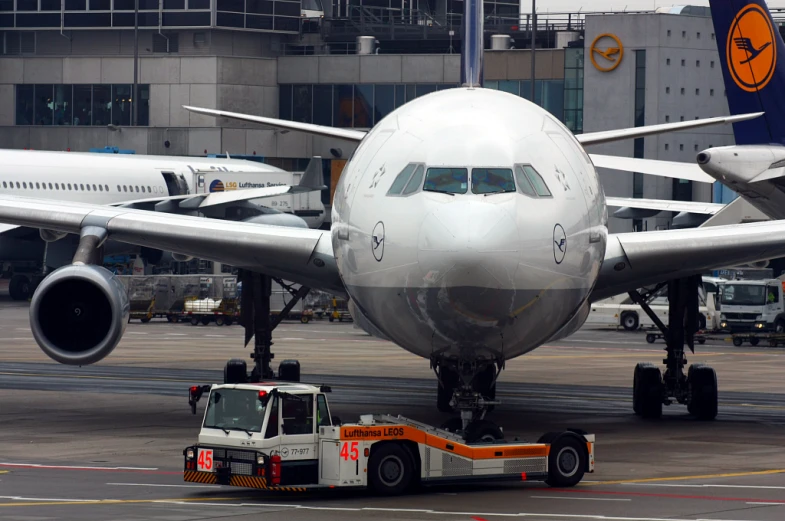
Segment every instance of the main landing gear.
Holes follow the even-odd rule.
[[[245,330],[245,346],[254,337],[254,347],[250,357],[253,362],[253,369],[248,375],[246,362],[241,359],[230,359],[224,369],[224,383],[241,383],[277,379],[271,365],[274,355],[271,350],[272,344],[272,332],[298,302],[307,295],[311,289],[303,286],[296,290],[282,281],[262,274],[245,270],[239,270],[238,278],[242,285],[240,322]],[[291,293],[292,298],[276,317],[271,318],[270,307],[271,289],[272,279]],[[298,360],[283,360],[278,366],[277,380],[300,382],[300,364]]]
[[[698,286],[701,282],[700,275],[662,283],[649,292],[642,293],[635,291],[629,293],[630,297],[642,308],[662,332],[667,344],[664,373],[652,363],[640,363],[635,367],[633,385],[633,407],[635,414],[645,418],[659,418],[662,413],[662,405],[670,405],[674,401],[686,405],[689,413],[701,420],[715,420],[718,410],[718,388],[716,372],[710,367],[704,364],[692,364],[685,375],[684,371],[687,361],[684,350],[685,342],[694,353],[694,336],[699,327],[698,294]],[[651,309],[646,302],[651,293],[658,291],[667,284],[669,308],[669,325],[665,326],[659,318]]]
[[[491,442],[504,439],[503,431],[492,422],[484,418],[486,413],[501,402],[495,401],[496,391],[496,380],[503,367],[503,362],[479,364],[475,362],[451,362],[433,359],[431,364],[438,378],[437,399],[437,409],[442,412],[460,412],[460,417],[450,419],[442,425],[442,429],[462,435],[468,443],[479,442]]]

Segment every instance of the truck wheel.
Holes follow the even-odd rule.
[[[753,346],[757,346],[759,343],[759,339],[756,337],[751,337],[750,340],[750,344]]]
[[[639,323],[639,319],[637,314],[633,312],[626,312],[621,314],[621,324],[625,330],[630,331],[634,331],[638,329]]]
[[[780,333],[785,333],[785,322],[781,319],[780,319],[776,321],[775,326],[775,333],[782,334]]]
[[[175,321],[173,315],[167,315],[167,321],[171,323]]]
[[[215,322],[217,326],[222,326],[225,324],[225,320],[222,316],[218,316],[217,318],[216,316]]]
[[[738,337],[734,337],[733,340],[733,345],[737,347],[741,346],[743,344],[743,340],[742,339]]]
[[[647,334],[646,337],[646,341],[651,344],[655,343],[656,339],[656,336],[653,334]]]
[[[467,443],[475,443],[479,442],[488,443],[492,443],[504,439],[503,433],[499,427],[492,422],[485,420],[478,420],[472,422],[467,426],[465,438]]]
[[[301,323],[306,324],[310,321],[310,317],[306,315],[302,315],[300,318]]]
[[[200,323],[198,322],[200,322],[198,317],[192,317],[190,320],[191,325],[196,326]]]
[[[31,289],[30,280],[24,275],[16,274],[11,277],[9,284],[9,294],[13,300],[21,301],[26,300],[30,297]]]
[[[698,343],[701,345],[705,344],[706,340],[706,338],[704,337],[698,337]]]
[[[698,329],[702,331],[705,331],[707,322],[706,321],[706,317],[702,314],[698,316]]]
[[[570,435],[564,435],[559,437],[551,444],[548,459],[548,477],[545,482],[552,487],[572,487],[579,483],[583,478],[587,465],[586,445],[574,436]]]
[[[149,323],[151,320],[151,318],[149,317],[144,317],[140,319],[142,323]]]
[[[389,443],[381,446],[371,456],[369,462],[369,482],[374,491],[383,495],[397,495],[402,493],[409,487],[413,480],[415,466],[408,453],[399,443]]]
[[[231,326],[233,323],[233,319],[230,317],[225,317],[225,322],[224,322],[226,326]]]
[[[692,369],[688,375],[688,379],[690,403],[688,408],[689,412],[701,420],[714,420],[718,412],[718,389],[716,372],[712,367],[705,365],[696,365]]]
[[[328,319],[330,323],[331,322],[334,322],[334,316],[331,314]]]
[[[209,316],[205,316],[201,318],[201,323],[206,326],[207,325],[211,322],[211,318]]]

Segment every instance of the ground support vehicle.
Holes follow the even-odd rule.
[[[783,289],[784,281],[777,279],[765,279],[763,280],[738,280],[728,281],[720,285],[721,297],[721,329],[734,334],[734,344],[737,333],[749,333],[757,338],[758,333],[785,333],[785,293]]]
[[[586,472],[594,471],[594,435],[574,430],[545,434],[537,443],[509,442],[502,440],[471,442],[459,435],[399,416],[370,414],[361,416],[357,423],[342,424],[330,414],[326,394],[331,389],[293,382],[263,382],[191,387],[189,401],[193,413],[203,392],[210,392],[197,444],[184,448],[184,481],[283,491],[303,491],[317,488],[368,487],[381,494],[400,494],[419,484],[470,483],[489,481],[544,481],[554,487],[570,487],[580,482]]]
[[[332,322],[336,320],[340,322],[347,321],[352,321],[353,319],[348,307],[348,300],[341,298],[333,298],[332,303],[332,309],[329,316],[329,321]]]
[[[769,347],[777,347],[785,344],[785,334],[771,332],[773,333],[738,333],[731,335],[733,345],[737,347],[741,346],[746,342],[753,346],[756,346],[763,342],[767,343]]]
[[[194,299],[186,300],[185,305],[185,310],[180,320],[186,320],[195,326],[200,324],[207,325],[214,321],[217,326],[230,325],[240,320],[240,312],[237,299],[231,298],[214,299],[210,298],[203,299]]]

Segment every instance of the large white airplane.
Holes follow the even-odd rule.
[[[483,37],[481,0],[466,0],[461,88],[434,92],[398,108],[368,132],[351,130],[189,107],[191,111],[352,141],[360,145],[347,163],[335,193],[331,231],[277,227],[78,203],[58,203],[14,196],[0,196],[0,222],[44,229],[52,240],[63,234],[80,234],[80,248],[72,263],[51,273],[35,291],[30,309],[32,331],[41,349],[60,363],[82,365],[99,361],[112,352],[123,334],[129,307],[111,272],[88,263],[91,251],[108,239],[220,262],[351,298],[366,322],[401,347],[430,361],[439,379],[437,402],[440,408],[459,410],[462,419],[451,427],[463,431],[467,438],[502,434],[483,415],[494,402],[496,378],[507,361],[576,331],[586,320],[590,302],[666,280],[674,280],[674,295],[697,295],[684,288],[705,270],[785,255],[785,222],[771,222],[709,228],[608,234],[606,203],[595,169],[583,146],[744,119],[739,116],[574,135],[551,114],[521,97],[480,87]],[[660,416],[664,404],[676,399],[700,418],[714,418],[717,411],[717,380],[711,367],[698,365],[686,370],[682,345],[691,341],[689,325],[674,328],[666,372],[651,364],[638,364],[634,374],[634,411],[645,416]],[[689,299],[675,297],[686,320],[671,323],[690,324]]]
[[[235,159],[165,156],[128,155],[14,150],[0,150],[0,194],[17,195],[51,200],[131,207],[166,212],[200,214],[210,217],[282,226],[305,227],[319,227],[324,219],[324,208],[320,205],[313,214],[302,217],[250,202],[279,197],[287,193],[324,189],[319,159],[312,161],[298,186],[280,186],[291,174],[267,164]],[[14,226],[0,226],[0,260],[5,262],[42,261],[45,252],[47,267],[58,267],[70,261],[76,246],[74,241],[60,241],[46,249],[36,230]],[[9,288],[12,298],[26,300],[35,284],[36,275],[19,272],[10,277]],[[221,188],[235,178],[245,180],[246,184],[261,185],[272,180],[276,186],[213,193],[209,191],[211,180],[222,180]],[[116,253],[126,247],[113,242],[108,244],[107,253]],[[153,260],[160,257],[161,252],[145,250],[143,254]]]

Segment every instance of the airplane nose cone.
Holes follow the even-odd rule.
[[[459,287],[511,288],[519,257],[519,240],[517,227],[511,214],[497,205],[476,201],[461,201],[442,205],[425,217],[418,242],[418,260],[427,284],[432,285]]]

